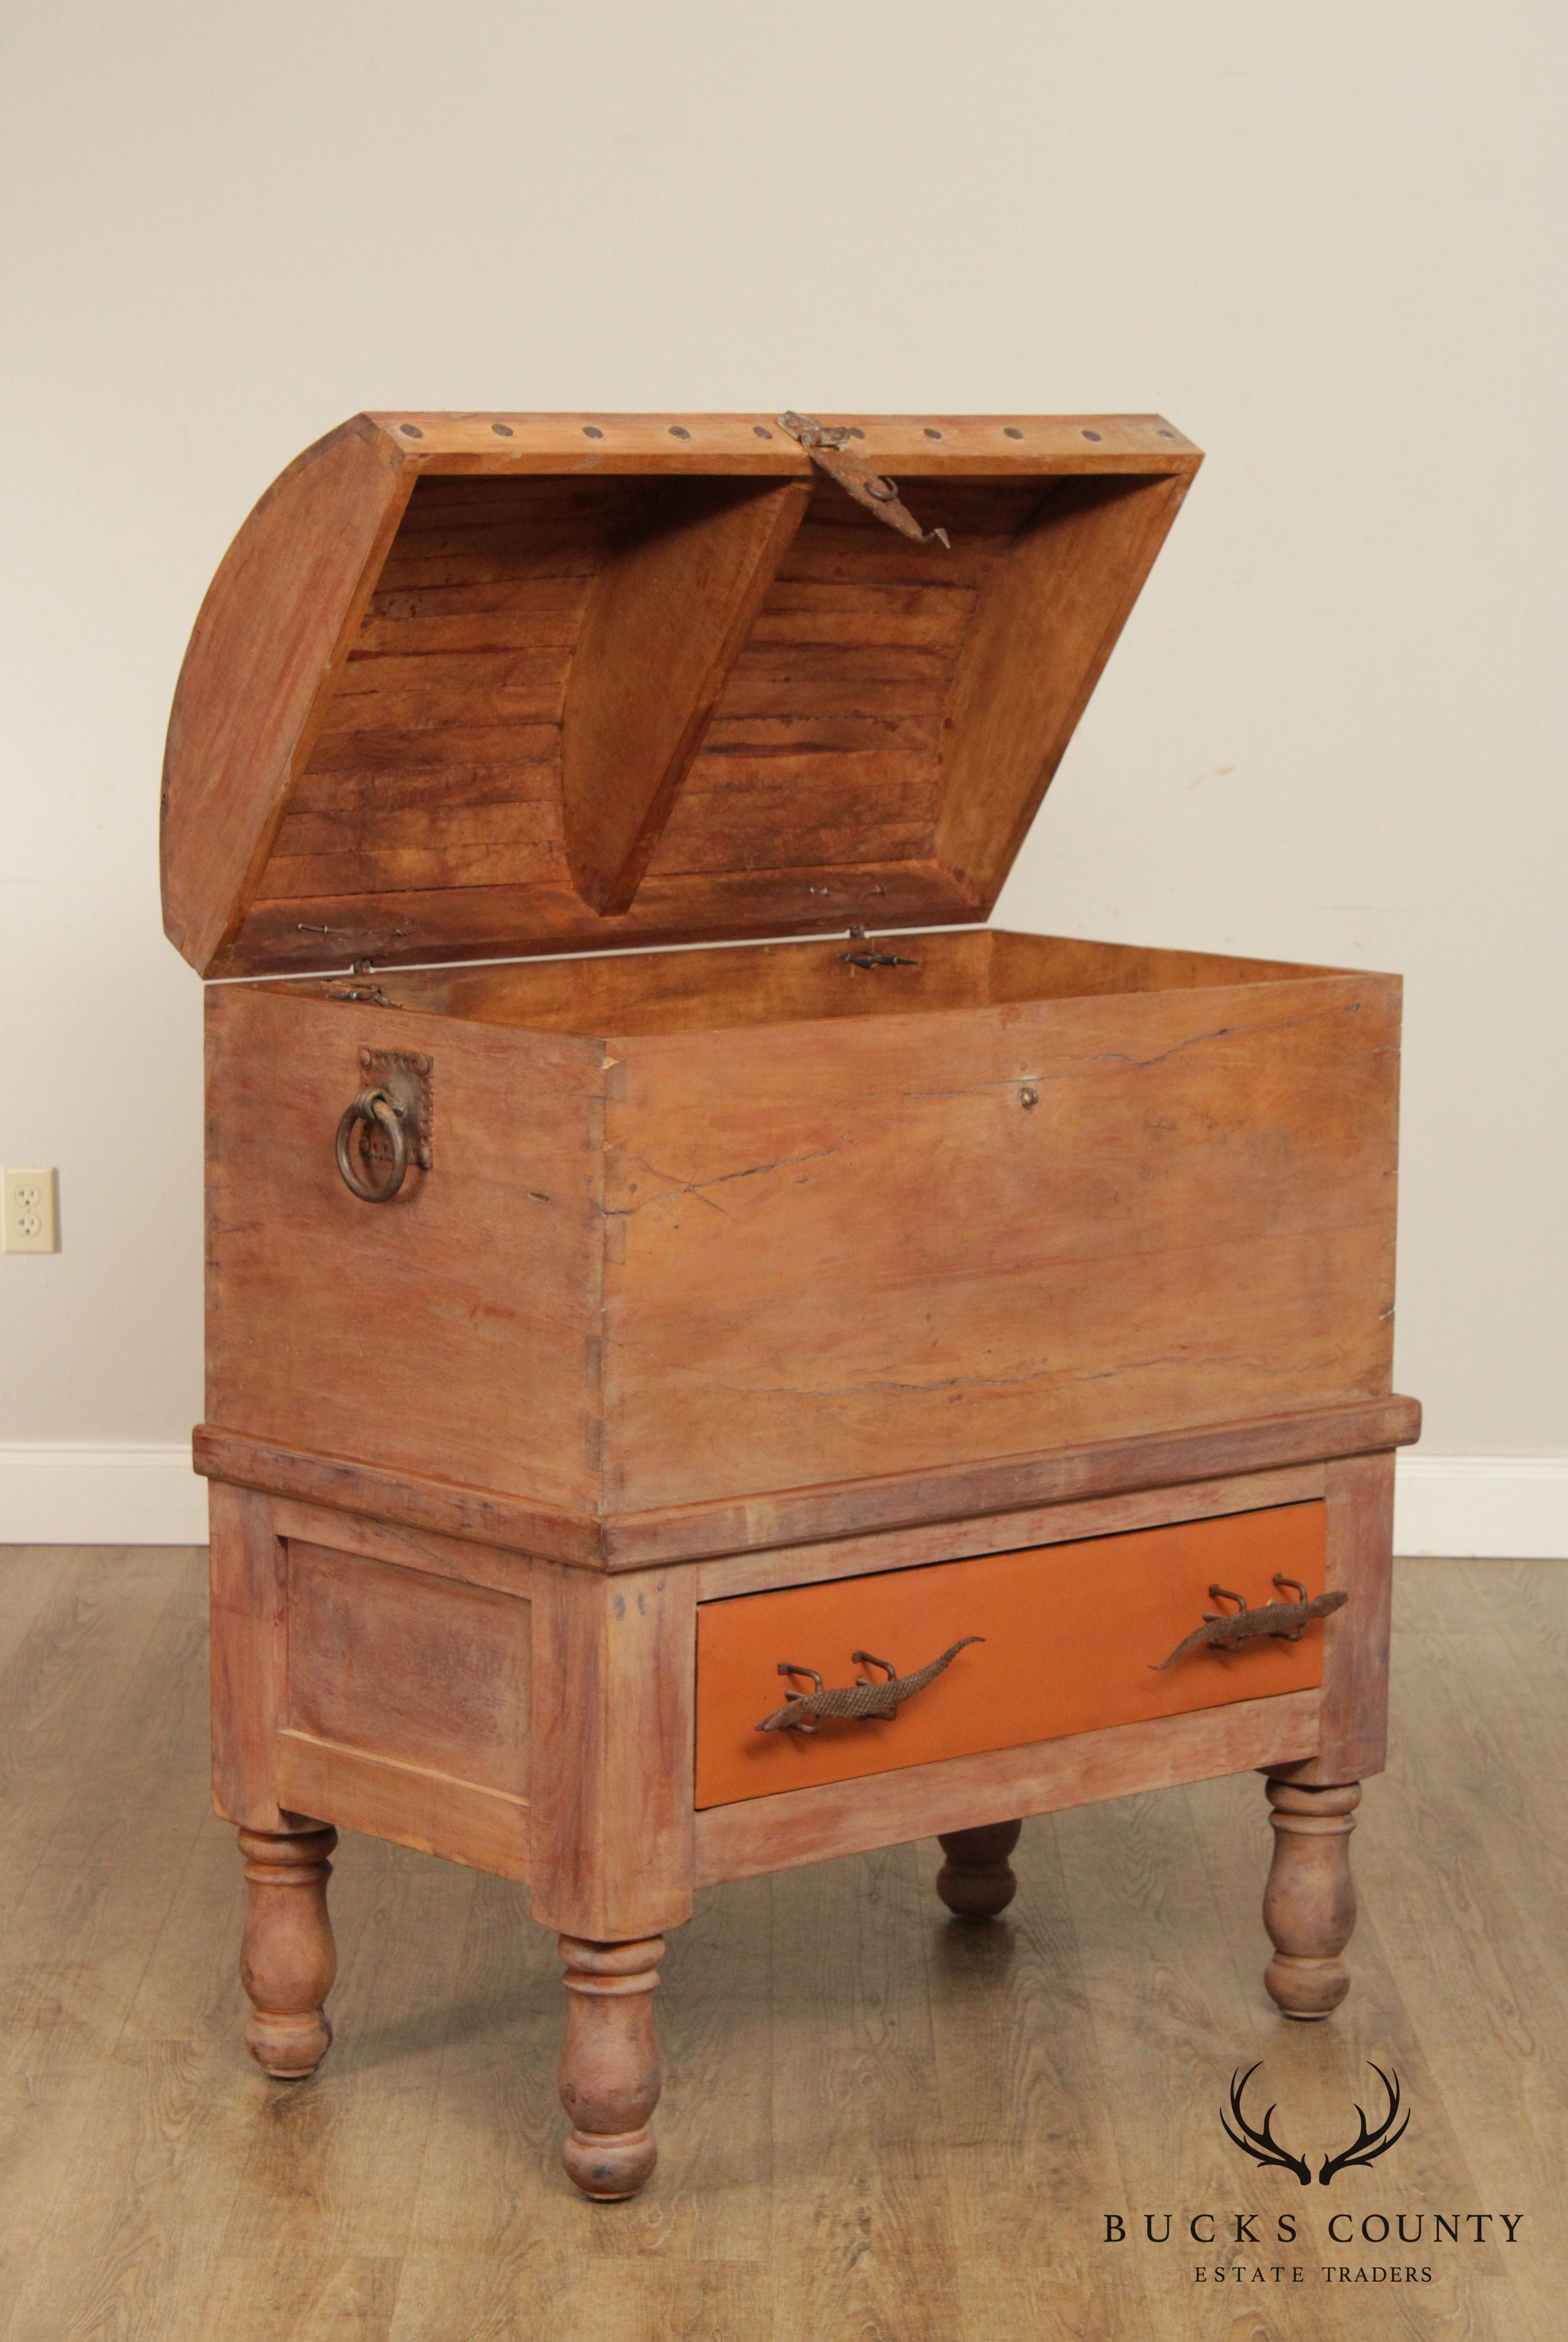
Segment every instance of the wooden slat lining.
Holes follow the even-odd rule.
[[[1419,1437],[1420,1406],[1393,1396],[1338,1407],[988,1463],[604,1519],[414,1475],[387,1473],[345,1459],[281,1446],[217,1425],[199,1425],[193,1436],[193,1467],[212,1479],[492,1546],[613,1571],[984,1516],[1129,1490],[1160,1487],[1395,1447]]]
[[[377,811],[377,830],[386,850],[396,853],[413,849],[438,850],[441,846],[543,846],[560,834],[556,809],[546,796],[519,797],[506,791],[506,776],[475,768],[468,784],[438,804],[404,804]],[[319,866],[341,849],[345,825],[340,810],[294,814],[289,822],[292,853]]]
[[[420,483],[408,505],[278,833],[262,893],[284,903],[333,894],[381,894],[478,885],[569,886],[560,807],[560,726],[568,671],[594,576],[635,506],[630,485],[522,481]],[[487,808],[483,824],[469,817],[476,803]]]
[[[467,705],[459,722],[397,725],[330,737],[303,785],[285,821],[282,842],[293,853],[311,851],[313,840],[296,826],[302,820],[333,824],[335,841],[345,847],[377,841],[374,824],[383,816],[416,805],[435,813],[470,801],[542,805],[558,834],[557,726],[536,715],[512,715]]]
[[[235,962],[301,965],[330,958],[339,921],[325,906],[357,897],[342,948],[380,959],[519,948],[613,942],[573,882],[564,822],[561,737],[570,676],[583,676],[582,632],[607,590],[605,561],[634,524],[638,492],[627,482],[444,479],[419,483],[276,838]],[[823,481],[783,556],[771,531],[746,576],[705,737],[700,711],[671,728],[680,743],[634,847],[624,856],[615,900],[625,902],[634,860],[651,874],[625,916],[640,936],[763,932],[870,919],[929,923],[972,915],[974,902],[931,867],[942,714],[982,590],[1007,558],[1014,530],[1057,491],[1035,479],[1025,483],[928,482],[922,509],[954,533],[955,554],[895,537]],[[754,916],[690,892],[674,910],[670,880],[762,880],[769,898]],[[603,663],[641,705],[650,697],[626,643]],[[608,696],[582,680],[585,754]],[[603,808],[614,792],[592,775],[578,786],[584,808]],[[668,498],[734,496],[734,489],[671,483]],[[725,598],[682,590],[668,598],[723,609]],[[395,897],[398,906],[390,949],[376,914]],[[760,491],[798,505],[806,490],[794,484]],[[713,687],[713,661],[702,666],[700,702]],[[652,633],[644,612],[631,628],[639,642]],[[895,902],[880,873],[901,872]],[[604,886],[578,870],[591,897]]]
[[[288,856],[269,866],[268,880],[278,902],[308,901],[324,894],[347,894],[372,898],[394,891],[401,896],[493,885],[521,889],[560,886],[561,844],[557,818],[554,834],[534,840],[514,835],[499,845],[489,837],[444,842],[433,847],[359,848],[339,854]]]
[[[778,867],[783,860],[848,865],[928,858],[934,829],[941,715],[982,588],[1006,555],[1014,532],[1042,500],[1037,486],[1000,491],[955,483],[931,486],[922,504],[923,519],[949,528],[954,549],[899,538],[824,482],[763,606],[651,866],[656,874]],[[838,711],[904,732],[904,741],[848,751],[837,737],[819,738]],[[774,720],[765,758],[751,747],[747,724],[761,702]]]
[[[696,1816],[695,1884],[700,1887],[864,1851],[876,1847],[1304,1758],[1316,1747],[1322,1694],[1308,1689],[1169,1718],[1131,1724],[1004,1752],[994,1752],[710,1808]]]

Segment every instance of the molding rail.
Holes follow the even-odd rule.
[[[191,1471],[189,1443],[0,1442],[0,1544],[176,1545],[205,1541],[205,1488]],[[1395,1546],[1401,1556],[1568,1559],[1568,1456],[1446,1456],[1420,1453],[1400,1456],[1396,1466]]]

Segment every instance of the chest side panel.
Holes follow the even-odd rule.
[[[282,1728],[316,1742],[522,1798],[528,1790],[530,1606],[514,1596],[291,1537],[287,1563],[287,1662]]]
[[[1332,977],[1212,990],[1047,1002],[840,1025],[613,1043],[607,1122],[606,1501],[625,1510],[786,1489],[1270,1415],[1388,1392],[1391,1370],[1399,986],[1390,977]]]
[[[600,1436],[599,1309],[602,1246],[600,1052],[594,1045],[406,1015],[377,1006],[225,986],[208,996],[208,1421],[285,1446],[564,1506],[593,1507]],[[433,1167],[411,1170],[393,1203],[365,1204],[349,1192],[334,1160],[338,1119],[365,1078],[361,1049],[423,1053],[431,1060]]]
[[[1312,1502],[1080,1542],[701,1604],[698,1613],[696,1802],[699,1808],[1310,1688],[1323,1680],[1322,1628],[1309,1624],[1299,1641],[1253,1639],[1233,1652],[1201,1647],[1160,1666],[1215,1604],[1208,1591],[1213,1580],[1236,1590],[1253,1606],[1296,1598],[1273,1584],[1276,1571],[1299,1581],[1313,1596],[1324,1588],[1324,1505]],[[787,1686],[810,1691],[804,1675],[781,1680],[778,1662],[816,1670],[831,1686],[877,1680],[876,1667],[854,1663],[853,1653],[871,1650],[907,1677],[967,1636],[980,1636],[887,1719],[823,1720],[814,1733],[755,1727],[782,1706]]]

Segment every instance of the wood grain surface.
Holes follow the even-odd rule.
[[[389,1016],[374,1006],[238,986],[212,988],[208,1001],[208,1416],[260,1438],[592,1512],[597,1500],[600,1412],[596,1341],[601,1242],[598,1050],[566,1036],[525,1036],[451,1020]],[[333,1162],[333,1133],[364,1080],[358,1052],[365,1046],[424,1051],[431,1057],[434,1162],[430,1173],[412,1172],[393,1205],[373,1207],[352,1196]]]
[[[624,541],[613,546],[591,586],[566,681],[561,721],[560,780],[565,854],[576,891],[600,915],[629,909],[762,602],[811,500],[807,483],[775,485],[729,479],[703,486],[672,483],[648,494]]]
[[[161,868],[166,933],[178,948],[204,973],[222,954],[260,879],[299,764],[307,755],[414,482],[404,475],[394,442],[360,416],[305,452],[264,495],[226,554],[199,612],[175,693],[166,745],[162,793]]]
[[[1025,1823],[1014,1905],[986,1928],[949,1921],[934,1894],[934,1842],[709,1890],[669,1942],[658,2001],[666,2069],[659,2171],[637,2203],[608,2214],[579,2201],[561,2176],[554,2074],[563,2013],[555,1945],[510,1885],[350,1835],[335,1856],[335,2045],[315,2081],[269,2084],[246,2057],[235,1957],[245,1892],[232,1831],[208,1813],[203,1568],[191,1553],[44,1548],[0,1563],[0,2334],[5,2342],[467,2342],[567,2330],[589,2342],[1122,2342],[1132,2334],[1193,2342],[1243,2332],[1277,2342],[1557,2341],[1568,2263],[1556,2215],[1568,2130],[1568,1966],[1553,1865],[1568,1699],[1568,1567],[1549,1564],[1403,1563],[1395,1572],[1393,1762],[1362,1804],[1354,1848],[1361,1907],[1350,1999],[1326,2026],[1293,2027],[1273,2014],[1262,1986],[1268,1808],[1255,1777],[1218,1780]],[[1260,2238],[1306,2200],[1325,2210],[1521,2213],[1518,2245],[1426,2248],[1430,2286],[1327,2287],[1313,2251],[1301,2287],[1198,2287],[1182,2245],[1104,2247],[1104,2213],[1256,2207]],[[1288,2137],[1338,2145],[1372,2057],[1399,2071],[1413,2117],[1385,2163],[1323,2190],[1242,2165],[1216,2122],[1233,2072],[1257,2058]],[[1283,2257],[1230,2241],[1210,2257],[1229,2269]],[[1331,2256],[1353,2266],[1391,2257],[1359,2244]]]
[[[921,940],[893,955],[800,944],[773,951],[641,956],[611,974],[584,965],[575,1012],[560,969],[423,974],[380,983],[215,987],[208,1009],[208,1420],[216,1431],[321,1466],[281,1491],[321,1502],[339,1464],[357,1508],[447,1535],[457,1526],[554,1557],[644,1562],[999,1506],[984,1484],[941,1491],[941,1475],[1007,1470],[1027,1456],[1382,1402],[1390,1393],[1398,981],[1253,963],[969,935]],[[384,1208],[350,1195],[332,1159],[337,1121],[363,1085],[365,1051],[413,1053],[428,1065],[433,1156]],[[618,1011],[646,1029],[601,1036],[587,1020]],[[1312,1449],[1223,1459],[1283,1463]]]
[[[209,1492],[209,1578],[213,1798],[216,1812],[240,1825],[265,1831],[282,1832],[289,1827],[277,1777],[276,1734],[285,1694],[286,1556],[265,1499],[246,1489],[215,1483]]]
[[[689,1918],[692,1905],[694,1587],[690,1570],[647,1571],[618,1581],[566,1567],[538,1573],[534,1596],[531,1909],[537,1920],[566,1935],[601,1943],[652,1937]]]
[[[165,890],[170,937],[205,975],[399,962],[837,927],[871,919],[938,925],[986,914],[1201,458],[1159,418],[882,420],[851,425],[864,452],[914,472],[925,543],[897,536],[814,468],[792,437],[760,419],[358,417],[299,457],[242,526],[203,608],[177,693],[165,779]]]
[[[297,1539],[288,1539],[287,1728],[374,1754],[392,1748],[405,1761],[521,1797],[528,1789],[530,1630],[528,1604],[494,1592]]]
[[[1274,1506],[1315,1501],[1323,1496],[1325,1466],[1304,1465],[1148,1491],[1139,1491],[906,1530],[876,1533],[717,1558],[698,1564],[697,1586],[699,1603],[783,1586],[809,1584],[955,1559],[964,1555],[1011,1550],[1120,1533],[1185,1519],[1200,1520]]]
[[[695,1877],[704,1885],[869,1851],[880,1845],[991,1825],[1013,1815],[1043,1813],[1254,1768],[1273,1768],[1312,1750],[1317,1741],[1321,1693],[1310,1687],[1013,1747],[830,1782],[707,1809],[696,1815]]]
[[[1293,1466],[1321,1469],[1321,1459],[1383,1451],[1418,1438],[1422,1414],[1415,1401],[1391,1397],[967,1466],[873,1478],[817,1489],[604,1518],[528,1503],[497,1493],[282,1446],[211,1425],[197,1426],[192,1441],[195,1470],[210,1477],[297,1501],[314,1515],[332,1509],[437,1541],[455,1575],[464,1575],[451,1549],[466,1543],[504,1552],[501,1578],[509,1591],[531,1554],[614,1572],[693,1557],[753,1555],[774,1583],[773,1552],[794,1553],[805,1540],[821,1548],[826,1576],[842,1574],[834,1556],[837,1546],[917,1528],[938,1539],[980,1521],[990,1550],[1028,1536],[1013,1517],[1131,1491],[1157,1490]],[[487,1583],[497,1564],[478,1559],[474,1582]],[[904,1566],[905,1548],[899,1543],[881,1546]],[[928,1546],[922,1558],[946,1558]]]
[[[1400,986],[1392,977],[1323,975],[1285,980],[839,1020],[825,1048],[812,1026],[766,1025],[738,1051],[729,1033],[684,1032],[612,1040],[605,1119],[605,1508],[633,1511],[854,1478],[873,1456],[886,1474],[1374,1397],[1390,1390]]]

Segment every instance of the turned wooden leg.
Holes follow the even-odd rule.
[[[559,2097],[573,2126],[561,2156],[564,2168],[580,2190],[597,2200],[628,2197],[641,2188],[654,2168],[657,2150],[648,2125],[663,2087],[651,2001],[664,1946],[662,1937],[616,1943],[597,1943],[561,1935],[558,1945],[569,1999],[567,2023],[559,2072]]]
[[[965,1918],[984,1920],[999,1915],[1013,1900],[1017,1882],[1008,1859],[1017,1843],[1023,1824],[1014,1820],[939,1836],[945,1858],[935,1879],[937,1894],[952,1913]]]
[[[249,1907],[241,1955],[241,1980],[255,2011],[245,2031],[251,2055],[268,2074],[280,2078],[300,2078],[315,2072],[330,2044],[333,2034],[323,2007],[336,1973],[336,1955],[327,1910],[326,1888],[337,1832],[328,1826],[285,1836],[241,1828],[238,1833],[249,1890]]]
[[[1356,1924],[1356,1905],[1347,1845],[1362,1792],[1358,1782],[1318,1788],[1280,1780],[1266,1785],[1275,1843],[1263,1902],[1263,1921],[1276,1950],[1264,1973],[1267,1990],[1285,2016],[1304,2020],[1326,2017],[1349,1990],[1349,1975],[1340,1956]]]

